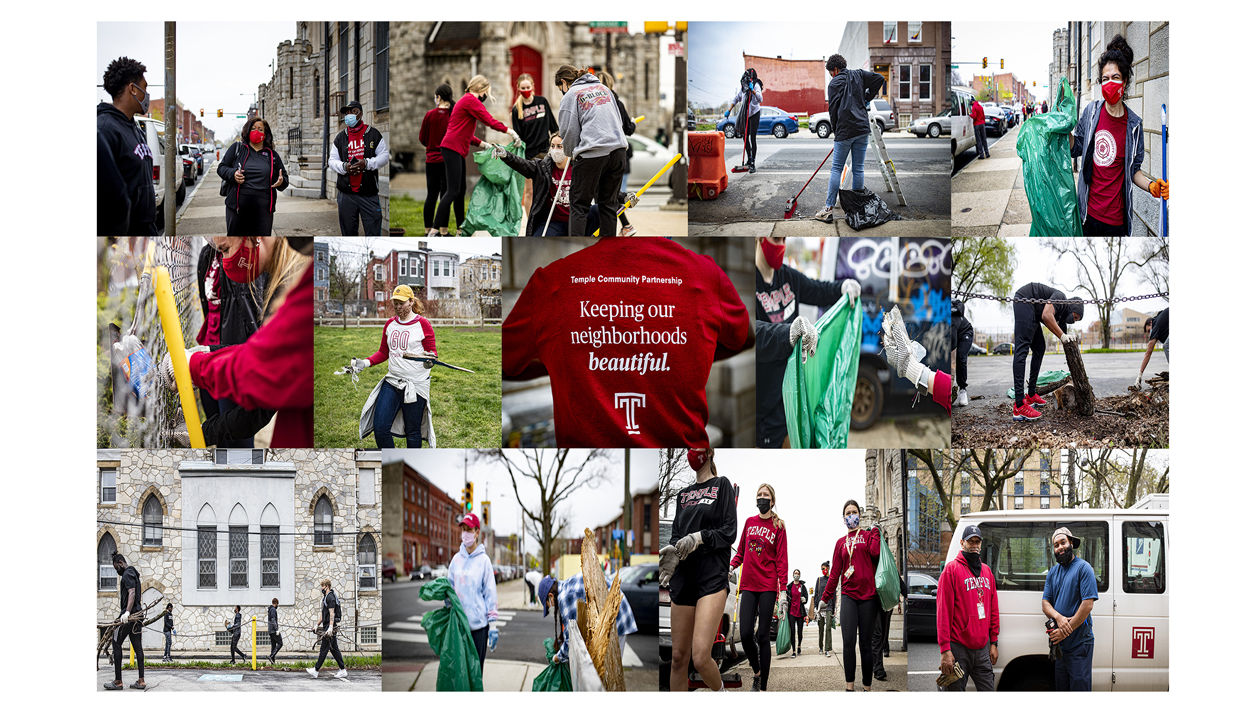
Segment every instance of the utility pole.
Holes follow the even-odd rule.
[[[629,450],[624,449],[624,499],[622,525],[624,532],[624,548],[626,552],[622,560],[621,567],[627,565],[628,558],[631,554],[631,547],[629,543],[629,535],[632,530],[632,498],[630,486],[630,457]]]
[[[176,23],[168,20],[164,25],[165,72],[163,117],[165,137],[164,161],[163,170],[166,177],[166,187],[164,191],[163,203],[165,235],[176,236],[175,216],[177,208],[176,199],[177,185],[182,181],[182,173],[176,174],[175,169],[178,154],[176,108]]]
[[[687,148],[684,138],[687,116],[686,89],[687,84],[686,73],[687,66],[685,37],[686,31],[678,26],[674,31],[675,43],[682,49],[674,59],[674,98],[672,134],[672,141],[679,153],[683,154],[681,161],[672,169],[669,180],[672,193],[669,199],[669,204],[685,204],[688,197],[687,190],[688,159]]]

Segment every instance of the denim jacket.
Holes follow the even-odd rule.
[[[1104,101],[1096,100],[1085,107],[1074,129],[1074,145],[1071,151],[1071,157],[1085,157],[1078,176],[1077,191],[1080,210],[1080,221],[1086,222],[1089,187],[1093,168],[1093,139]],[[1126,104],[1127,130],[1125,150],[1124,194],[1126,231],[1129,236],[1133,219],[1133,208],[1134,176],[1140,169],[1144,154],[1144,139],[1142,129],[1142,119]]]

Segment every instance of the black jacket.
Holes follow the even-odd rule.
[[[378,170],[364,170],[358,191],[353,191],[349,174],[338,174],[336,183],[337,191],[362,196],[378,196]],[[375,158],[377,149],[383,138],[381,132],[372,126],[367,126],[363,136],[364,142],[364,159]],[[349,163],[348,140],[348,130],[342,130],[334,139],[333,146],[342,162]]]
[[[626,136],[632,135],[635,133],[637,125],[630,117],[624,104],[619,98],[615,91],[611,92],[616,101],[621,118],[623,131]],[[629,141],[626,153],[626,173],[627,171],[627,160],[631,160],[633,153],[632,143]]]
[[[973,333],[973,329],[972,325],[965,316],[964,309],[964,303],[953,299],[951,309],[951,349],[957,349],[960,339],[967,335],[972,341]],[[967,356],[969,352],[965,351],[960,354]]]
[[[814,589],[812,596],[812,604],[813,608],[819,611],[827,607],[830,613],[834,613],[836,609],[837,592],[827,603],[822,603],[821,600],[828,581],[828,576],[818,576],[815,582]]]
[[[341,604],[333,589],[328,591],[323,597],[321,605],[321,627],[326,628],[330,626],[329,619],[334,624],[339,624],[342,618],[342,613]]]
[[[282,160],[276,151],[265,148],[260,151],[256,151],[238,140],[228,148],[217,168],[218,175],[230,184],[224,203],[229,208],[238,211],[243,192],[244,197],[266,195],[270,213],[275,212],[276,192],[287,188],[289,184]],[[238,167],[246,172],[246,180],[244,184],[235,184],[234,174]],[[279,187],[273,189],[269,187],[282,175],[283,178]]]
[[[236,612],[234,616],[233,623],[228,629],[233,639],[237,639],[240,637],[242,624],[242,615],[240,612]]]
[[[540,158],[529,160],[507,153],[502,159],[509,167],[532,181],[533,189],[533,201],[530,205],[525,235],[532,236],[536,228],[545,224],[550,211],[550,201],[554,186],[552,176],[555,164],[548,154]],[[589,219],[588,224],[591,233],[582,235],[592,235],[592,231],[600,226],[596,219]],[[627,192],[619,192],[617,196],[620,205],[628,199]],[[566,179],[569,184],[573,176],[569,168]]]
[[[844,69],[832,78],[828,85],[827,92],[829,116],[835,142],[870,133],[867,104],[880,92],[885,80],[882,76],[874,72],[860,69]]]
[[[270,633],[279,633],[279,628],[277,610],[277,608],[273,605],[267,607],[267,631]]]
[[[98,144],[98,235],[114,236],[133,235],[157,235],[155,221],[156,217],[155,194],[153,183],[153,157],[143,130],[136,122],[109,103],[101,102],[97,110]]]
[[[170,632],[174,630],[174,623],[172,615],[168,612],[164,615],[163,624],[163,632]]]

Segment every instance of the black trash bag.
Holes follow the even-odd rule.
[[[845,219],[852,229],[857,230],[880,225],[893,220],[902,220],[903,217],[893,212],[890,208],[879,196],[865,188],[860,190],[839,190],[839,199],[840,205],[845,215]]]

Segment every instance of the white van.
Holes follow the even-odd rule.
[[[954,157],[977,145],[972,120],[968,117],[971,107],[976,98],[975,94],[969,88],[961,86],[952,86],[949,90],[952,153]]]
[[[1091,615],[1095,642],[1092,673],[1092,690],[1165,691],[1169,689],[1168,652],[1168,494],[1149,495],[1129,509],[1043,509],[970,513],[957,521],[959,530],[976,523],[982,531],[982,561],[990,566],[996,580],[1000,615],[999,660],[995,668],[997,690],[1053,690],[1054,674],[1041,607],[1042,592],[1048,569],[1055,564],[1050,537],[1055,528],[1066,526],[1082,540],[1077,555],[1091,563],[1096,573],[1098,596]],[[961,538],[955,534],[946,555],[948,562],[959,553]]]

